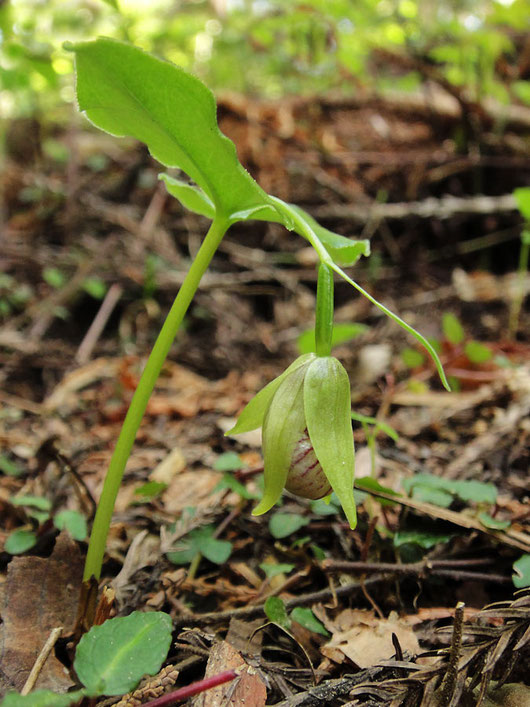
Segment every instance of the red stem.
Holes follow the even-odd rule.
[[[215,687],[235,679],[239,674],[236,670],[232,669],[223,672],[196,682],[184,687],[178,689],[152,701],[146,703],[145,707],[167,707],[177,702]]]

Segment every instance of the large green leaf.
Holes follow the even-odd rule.
[[[181,169],[195,182],[196,186],[166,174],[161,176],[169,192],[187,208],[209,218],[219,215],[229,223],[250,219],[278,222],[292,231],[294,223],[286,210],[277,208],[277,203],[264,192],[239,162],[234,145],[219,129],[216,117],[216,106],[213,94],[200,80],[176,66],[153,56],[136,47],[110,39],[102,38],[95,41],[66,45],[76,53],[77,92],[79,107],[95,125],[116,136],[131,136],[145,143],[154,157],[164,165]],[[298,207],[290,206],[311,228],[336,263],[345,266],[353,265],[362,255],[369,255],[369,241],[352,240],[336,234],[321,226],[308,214]],[[301,235],[306,235],[298,228],[294,228]]]
[[[234,145],[218,128],[215,99],[212,93],[201,81],[171,63],[159,59],[136,47],[106,38],[101,38],[95,41],[78,43],[70,47],[76,53],[77,93],[80,108],[95,125],[116,136],[132,136],[145,143],[154,157],[164,165],[181,169],[200,187],[222,216],[229,221],[235,212],[267,206],[270,202],[266,194],[239,163]]]
[[[171,640],[172,623],[169,615],[162,612],[143,613],[136,611],[126,617],[116,617],[90,629],[81,639],[77,648],[74,667],[79,678],[91,694],[121,695],[134,689],[145,674],[152,675],[157,673],[167,655]]]

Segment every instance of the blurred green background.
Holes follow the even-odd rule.
[[[100,35],[128,40],[160,55],[195,73],[214,90],[228,90],[269,98],[333,90],[349,93],[361,90],[416,90],[426,74],[417,70],[415,62],[435,67],[453,87],[465,87],[467,99],[491,97],[502,103],[530,103],[530,0],[483,2],[455,0],[217,0],[0,0],[0,58],[1,78],[0,115],[5,118],[47,114],[73,101],[74,93],[71,55],[62,48],[63,41],[95,38]]]

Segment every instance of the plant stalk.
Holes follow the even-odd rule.
[[[334,300],[334,288],[333,271],[327,263],[321,262],[319,265],[318,274],[316,308],[315,335],[316,352],[318,356],[326,357],[331,355],[333,326]]]
[[[213,256],[229,225],[225,218],[215,218],[185,278],[165,321],[151,352],[131,402],[120,432],[107,472],[97,509],[90,538],[84,571],[84,582],[88,581],[91,577],[100,578],[107,537],[117,495],[133,445],[150,397],[175,337],[202,278]]]

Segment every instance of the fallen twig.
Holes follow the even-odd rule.
[[[33,688],[44,665],[49,655],[62,632],[63,627],[57,627],[52,630],[32,668],[24,685],[21,690],[21,695],[28,695]]]

